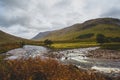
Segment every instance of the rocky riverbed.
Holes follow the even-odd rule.
[[[114,59],[119,60],[120,60],[120,51],[112,50],[101,49],[97,49],[95,50],[89,51],[86,56],[91,58],[95,58],[99,59],[97,58],[102,59],[111,59],[112,61],[112,59],[116,60]]]
[[[106,74],[113,77],[119,77],[120,75],[120,55],[119,51],[107,50],[103,50],[98,47],[81,48],[77,49],[63,50],[57,51],[53,51],[46,48],[42,46],[25,45],[23,48],[20,48],[8,51],[8,52],[5,54],[10,56],[5,59],[17,59],[22,58],[26,59],[29,58],[40,57],[44,59],[45,58],[53,58],[65,64],[71,64],[83,69],[90,70],[92,70],[96,72],[100,72],[104,74]]]
[[[119,51],[109,50],[105,50],[101,49],[98,47],[91,47],[87,48],[83,48],[75,49],[68,50],[58,51],[52,52],[49,54],[45,54],[50,57],[59,59],[62,62],[66,64],[71,64],[75,65],[80,68],[85,69],[87,69],[92,70],[96,72],[100,72],[104,74],[109,75],[111,77],[119,77],[120,75],[120,55]]]

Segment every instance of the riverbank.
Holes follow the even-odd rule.
[[[37,47],[37,45],[41,46],[45,44],[44,43],[39,41],[34,41],[30,40],[32,41],[29,40],[27,41],[15,42],[13,42],[9,43],[11,42],[7,43],[9,42],[4,43],[0,43],[0,54],[3,53],[4,53],[10,50],[23,47],[25,45],[36,45]]]
[[[118,60],[120,60],[120,51],[114,50],[102,49],[99,49],[95,50],[89,51],[87,55],[86,56],[91,58],[104,59]]]
[[[16,42],[14,43],[4,43],[0,44],[0,54],[8,51],[13,49],[22,47],[22,45],[20,43]]]
[[[54,43],[50,46],[48,46],[47,47],[52,49],[53,50],[57,50],[55,51],[60,50],[71,49],[82,48],[93,47],[100,46],[102,48],[107,49],[120,50],[120,43],[105,43],[105,44],[101,46],[97,43],[95,41],[93,42],[87,42],[81,41],[83,42],[73,41],[67,41],[69,42],[64,41],[62,42],[52,42]],[[27,41],[25,42],[21,42],[7,43],[0,43],[0,53],[3,53],[13,49],[22,47],[24,45],[31,45],[42,46],[46,46],[44,43],[45,42],[37,41]]]

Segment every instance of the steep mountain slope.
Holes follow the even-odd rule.
[[[22,41],[28,40],[26,39],[20,38],[9,34],[4,32],[0,30],[0,44],[3,43],[9,43]]]
[[[43,40],[48,39],[56,41],[72,40],[95,40],[97,34],[103,34],[108,37],[120,37],[120,21],[119,19],[111,18],[99,18],[97,19],[89,20],[81,24],[76,24],[66,28],[60,30],[56,30],[51,32],[43,37],[43,36],[37,39],[39,40]]]

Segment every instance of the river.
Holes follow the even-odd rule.
[[[112,76],[120,76],[120,60],[116,60],[104,59],[99,59],[86,57],[86,55],[89,51],[99,49],[99,47],[88,47],[90,48],[85,48],[73,49],[67,50],[57,51],[53,51],[52,54],[62,55],[62,56],[58,58],[56,58],[60,61],[66,64],[72,64],[78,66],[79,68],[88,69],[89,69],[101,72],[107,74],[111,75]],[[48,53],[52,50],[46,48],[42,46],[24,45],[26,46],[23,46],[23,48],[19,48],[11,50],[5,53],[7,55],[8,55],[10,56],[5,59],[17,59],[24,58],[26,59],[32,57],[32,58],[37,57],[45,58],[49,57],[44,54],[50,54]]]

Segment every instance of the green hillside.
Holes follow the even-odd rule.
[[[120,37],[120,21],[119,19],[109,18],[98,18],[100,19],[95,19],[87,21],[81,24],[76,24],[69,27],[63,29],[50,32],[50,33],[42,38],[39,38],[39,40],[43,40],[48,39],[55,41],[63,41],[67,40],[71,41],[72,39],[72,41],[76,40],[87,41],[91,41],[95,40],[97,34],[102,34],[106,36],[107,37]]]
[[[0,31],[0,44],[3,43],[9,43],[22,41],[26,40],[27,39],[20,38],[9,34],[2,31]]]

